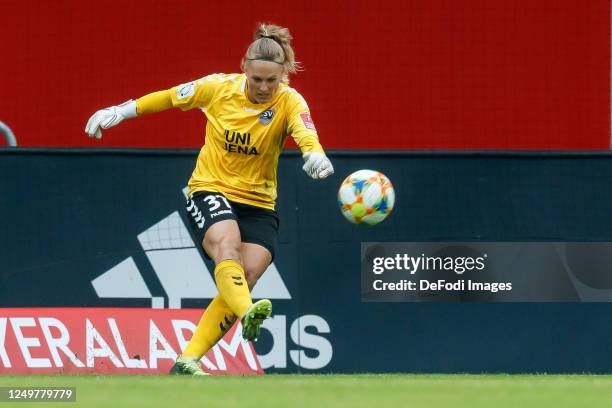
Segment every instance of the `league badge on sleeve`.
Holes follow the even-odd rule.
[[[178,86],[176,91],[177,97],[177,99],[184,99],[194,95],[195,89],[195,83],[194,81],[184,84]]]
[[[311,117],[309,113],[305,112],[301,113],[300,112],[300,117],[305,127],[310,130],[315,131],[316,131],[316,129]]]

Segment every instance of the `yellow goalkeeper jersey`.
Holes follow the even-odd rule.
[[[222,192],[229,200],[265,208],[274,209],[277,192],[277,168],[279,156],[283,148],[287,135],[292,135],[302,152],[323,152],[306,102],[298,92],[285,84],[281,84],[272,100],[262,104],[255,104],[249,101],[246,92],[247,83],[245,74],[214,74],[170,89],[173,106],[185,110],[200,108],[207,117],[205,142],[199,154],[196,165],[188,184],[190,194],[199,191]]]

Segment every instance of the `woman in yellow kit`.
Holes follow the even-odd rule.
[[[186,207],[192,226],[206,253],[216,264],[214,274],[219,293],[205,311],[188,345],[171,370],[173,374],[204,375],[198,361],[223,335],[240,316],[243,327],[243,337],[248,340],[256,340],[262,323],[272,312],[271,302],[265,299],[252,303],[250,291],[274,258],[278,229],[278,219],[275,209],[278,159],[287,135],[291,134],[302,151],[305,162],[303,169],[312,178],[321,179],[333,174],[333,168],[320,143],[306,103],[300,94],[288,85],[288,73],[295,73],[298,67],[290,43],[291,37],[287,29],[274,25],[260,24],[242,60],[242,74],[213,74],[200,79],[94,112],[84,130],[92,137],[101,138],[102,130],[115,126],[125,119],[178,107],[183,110],[200,108],[207,117],[205,143],[199,154],[195,168],[189,182],[189,196]]]

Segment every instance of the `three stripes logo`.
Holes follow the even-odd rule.
[[[98,297],[108,299],[151,299],[151,308],[181,308],[183,299],[213,299],[217,294],[217,289],[212,275],[205,263],[178,211],[175,211],[141,233],[136,237],[164,291],[166,296],[153,296],[141,272],[144,265],[139,265],[131,255],[91,281],[93,287]],[[251,293],[253,299],[291,299],[291,296],[275,264],[272,262]],[[188,210],[192,214],[195,206]],[[138,257],[138,261],[142,263],[142,258]],[[245,284],[241,279],[240,284]]]

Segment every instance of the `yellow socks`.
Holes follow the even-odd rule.
[[[234,315],[220,295],[217,295],[206,309],[198,324],[192,337],[182,355],[184,357],[194,358],[198,360],[209,350],[214,346],[217,342],[230,328],[236,319],[236,315]]]
[[[218,340],[226,333],[238,317],[243,316],[247,309],[252,305],[252,301],[242,266],[234,260],[224,260],[215,267],[215,278],[219,293],[208,306],[200,320],[191,339],[182,355],[184,357],[194,358],[198,360],[215,345]]]
[[[214,272],[216,282],[220,295],[233,313],[239,318],[243,316],[246,311],[252,304],[250,293],[243,269],[239,262],[229,259],[217,264]]]

